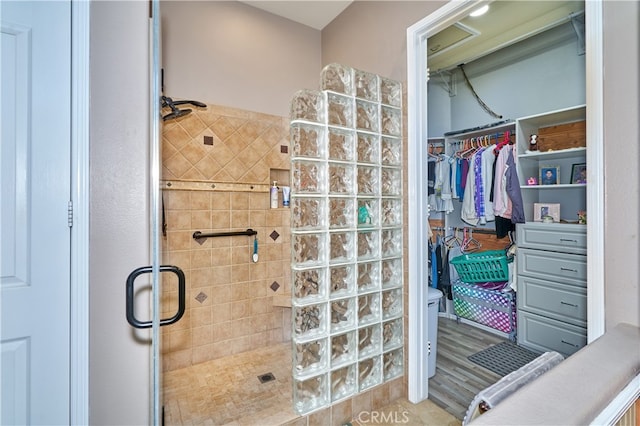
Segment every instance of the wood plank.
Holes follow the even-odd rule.
[[[490,346],[508,340],[468,324],[461,323],[441,316],[438,320],[438,331],[436,369],[436,375],[429,380],[429,399],[436,404],[462,421],[471,402],[477,393],[498,381],[502,377],[470,361],[467,357]]]

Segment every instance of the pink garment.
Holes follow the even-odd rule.
[[[511,209],[512,211],[511,201],[506,192],[506,176],[508,152],[513,149],[513,145],[507,145],[502,147],[496,160],[496,169],[494,183],[494,215],[510,219],[511,217]]]

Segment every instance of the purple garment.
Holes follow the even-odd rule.
[[[512,203],[511,222],[514,223],[525,223],[525,217],[523,203],[518,175],[517,174],[515,161],[513,155],[513,150],[509,150],[507,161],[507,169],[505,173],[506,181],[506,191]]]
[[[481,149],[475,153],[473,159],[474,159],[475,187],[475,195],[474,199],[475,209],[478,217],[481,218],[485,217],[485,212],[484,191],[482,171],[482,153],[485,149]]]
[[[462,174],[462,166],[463,160],[461,159],[457,159],[455,164],[456,170],[456,183],[455,181],[456,189],[456,193],[459,199],[463,199]]]
[[[469,160],[465,159],[461,159],[461,190],[459,193],[460,200],[464,199],[464,194],[466,186],[467,177],[469,169]]]

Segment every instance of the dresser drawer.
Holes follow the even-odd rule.
[[[517,336],[518,344],[539,352],[554,351],[558,352],[566,357],[574,353],[587,344],[587,328],[579,327],[534,314],[524,311],[518,311],[518,329]]]
[[[586,288],[567,285],[561,283],[523,276],[519,276],[518,283],[517,302],[518,310],[524,310],[578,326],[583,327],[587,327],[587,293]]]
[[[517,257],[517,269],[518,275],[525,275],[531,277],[539,278],[582,287],[586,287],[587,272],[586,257],[581,255],[551,252],[522,248],[518,248]]]
[[[516,232],[516,240],[519,247],[562,252],[566,253],[581,254],[586,254],[587,244],[586,226],[582,225],[562,224],[553,224],[529,222],[525,224],[518,224]]]

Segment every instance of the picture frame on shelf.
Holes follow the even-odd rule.
[[[586,163],[578,163],[572,165],[571,180],[570,184],[587,184],[587,168]]]
[[[542,166],[539,170],[540,177],[539,182],[540,185],[556,185],[560,183],[560,168],[557,166]]]
[[[560,222],[560,203],[534,203],[534,222]]]

